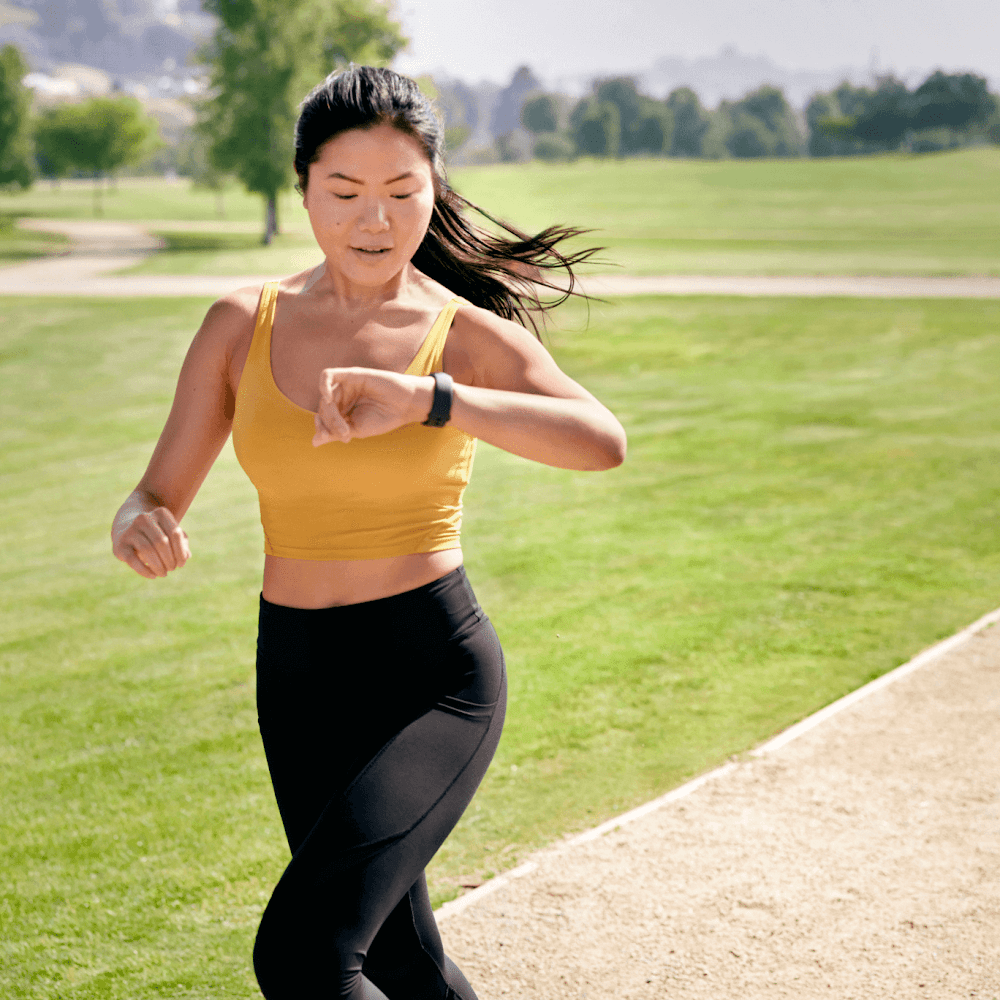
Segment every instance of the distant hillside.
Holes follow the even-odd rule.
[[[60,64],[75,63],[99,68],[115,78],[139,79],[184,66],[201,41],[211,33],[214,21],[202,12],[200,0],[21,0],[15,5],[0,0],[0,44],[11,42],[19,47],[35,70],[46,71]]]

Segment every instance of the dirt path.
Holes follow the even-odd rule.
[[[604,835],[538,853],[520,877],[475,891],[438,911],[446,947],[485,1000],[753,1000],[782,997],[851,1000],[1000,996],[1000,626],[983,629],[955,649],[869,695],[786,744],[723,769],[690,793]]]
[[[158,240],[139,224],[109,221],[28,219],[19,223],[25,227],[67,234],[74,243],[68,253],[0,269],[0,295],[131,296],[202,296],[216,298],[242,287],[274,279],[274,275],[214,276],[115,276],[108,273],[132,266],[161,247]],[[613,274],[586,278],[580,284],[586,292],[599,296],[638,295],[642,294],[784,296],[1000,298],[1000,278],[993,277],[737,276],[633,276]],[[147,223],[148,228],[247,231],[247,223]]]

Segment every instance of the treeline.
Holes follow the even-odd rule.
[[[160,145],[156,122],[146,115],[138,101],[126,96],[98,97],[79,103],[64,103],[33,113],[31,92],[21,83],[29,68],[19,50],[11,44],[0,49],[0,186],[27,188],[37,175],[54,179],[75,174],[99,179],[148,156]],[[100,187],[95,185],[95,212],[100,210]]]
[[[537,90],[525,95],[520,107],[520,125],[530,137],[526,149],[512,130],[497,136],[496,157],[501,160],[535,158],[552,161],[569,160],[579,156],[604,157],[652,156],[738,158],[854,155],[901,149],[923,152],[988,142],[1000,143],[1000,99],[989,92],[985,78],[972,74],[946,74],[937,70],[912,91],[892,75],[879,79],[874,87],[858,87],[846,82],[830,92],[814,94],[803,117],[796,114],[780,89],[765,84],[737,101],[723,100],[717,109],[705,109],[695,91],[683,86],[660,101],[640,92],[633,78],[619,77],[597,81],[590,94],[573,103],[562,95]],[[466,130],[452,127],[451,134],[464,140]],[[514,78],[524,80],[531,72],[523,67]]]

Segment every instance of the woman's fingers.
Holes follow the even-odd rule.
[[[190,549],[186,533],[181,529],[173,515],[167,508],[162,507],[137,515],[121,539],[116,555],[144,578],[162,577],[184,565],[190,556]]]
[[[347,442],[355,438],[369,437],[389,432],[415,419],[413,411],[417,385],[424,381],[421,377],[374,369],[324,369],[321,375],[320,386],[321,399],[316,416],[313,445],[317,446],[333,441]]]
[[[147,579],[156,579],[158,575],[146,564],[135,550],[127,554],[124,560],[135,572]]]

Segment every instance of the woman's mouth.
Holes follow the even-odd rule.
[[[392,249],[391,247],[379,248],[373,248],[355,247],[354,250],[369,255],[374,256],[386,253]]]

